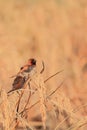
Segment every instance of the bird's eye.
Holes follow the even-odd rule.
[[[19,68],[22,70],[23,68],[24,67]]]
[[[36,65],[36,60],[34,58],[32,61],[33,66],[34,65]]]

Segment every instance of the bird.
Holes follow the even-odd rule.
[[[12,88],[8,93],[9,95],[9,93],[19,89],[23,88],[24,85],[26,80],[25,81],[25,77],[19,76],[17,76],[14,80],[12,85],[13,87]]]
[[[31,72],[36,66],[36,60],[32,58],[28,60],[27,64],[26,64],[20,68],[20,70],[17,75],[27,73]]]
[[[22,66],[17,74],[10,77],[11,78],[15,77],[19,75],[24,75],[24,73],[29,73],[36,68],[36,60],[33,58],[27,60],[29,61],[23,66]]]
[[[18,73],[14,76],[11,77],[15,77],[14,82],[13,80],[12,88],[8,93],[12,92],[19,89],[23,88],[24,85],[26,81],[31,75],[35,73],[36,64],[36,60],[34,58],[28,59],[28,61],[25,65],[21,67]]]

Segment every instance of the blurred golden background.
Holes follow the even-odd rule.
[[[50,80],[47,86],[48,89],[54,90],[63,79],[67,78],[61,90],[65,92],[74,104],[75,105],[86,103],[87,97],[87,60],[87,23],[87,0],[0,0],[0,62],[0,86],[6,89],[7,92],[11,87],[12,79],[9,77],[17,73],[19,69],[28,59],[33,57],[37,59],[37,65],[40,70],[41,66],[42,59],[45,65],[44,77],[45,79],[52,74],[56,73],[58,71],[65,69],[61,74]]]

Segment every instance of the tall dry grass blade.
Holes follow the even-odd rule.
[[[59,130],[57,129],[70,117],[68,116],[62,120],[56,127],[55,130]]]
[[[73,110],[73,113],[75,113],[81,109],[85,107],[87,107],[87,103],[82,105],[81,105],[77,107]]]
[[[82,117],[84,118],[79,119],[79,121],[78,121],[68,128],[65,130],[78,130],[80,128],[85,126],[86,124],[87,126],[87,117]]]
[[[65,70],[60,70],[62,71],[59,71],[49,77],[45,80],[44,81],[45,84],[47,81],[55,76],[60,73],[64,71]]]
[[[58,87],[51,93],[47,96],[47,98],[53,95],[54,93],[55,95],[55,93],[64,83],[66,79],[64,79]]]
[[[3,90],[1,90],[0,93],[0,124],[2,124],[2,129],[5,130],[10,130],[9,126],[10,124],[10,118],[11,114],[10,116],[11,112],[10,110],[9,107],[10,109],[8,98],[7,100],[7,95],[5,91]]]

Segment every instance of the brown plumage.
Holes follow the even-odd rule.
[[[25,81],[25,77],[19,76],[17,76],[14,80],[13,84],[11,85],[13,86],[12,90],[9,91],[8,93],[9,93],[16,90],[23,88],[24,84],[26,80]]]

